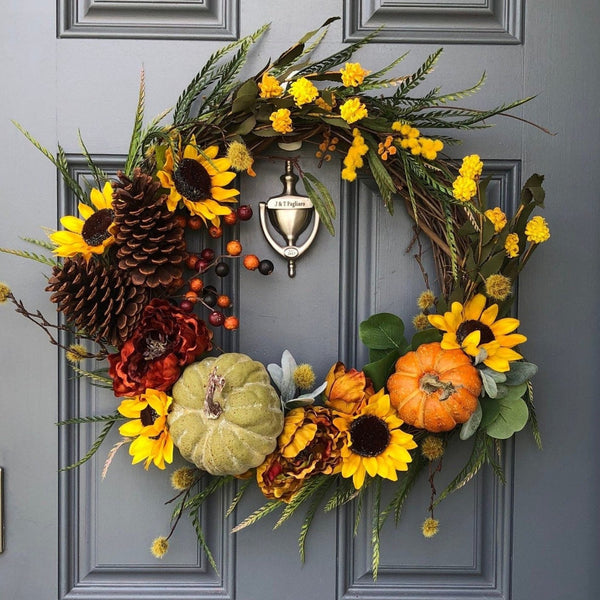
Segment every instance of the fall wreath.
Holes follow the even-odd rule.
[[[143,75],[128,156],[116,178],[110,178],[81,145],[91,173],[89,189],[83,189],[71,173],[62,147],[55,156],[19,125],[25,136],[55,164],[78,203],[79,215],[65,215],[47,241],[27,239],[45,252],[1,249],[52,267],[45,287],[60,314],[58,325],[27,309],[6,284],[0,285],[0,297],[47,332],[52,343],[60,346],[75,373],[115,392],[115,412],[65,420],[63,426],[102,421],[104,428],[88,453],[68,469],[79,466],[95,453],[113,426],[118,426],[122,441],[108,453],[107,468],[120,446],[127,446],[134,463],[165,469],[177,450],[191,465],[175,470],[170,477],[176,491],[171,534],[183,513],[189,513],[202,546],[216,569],[197,517],[201,504],[221,486],[239,481],[231,511],[249,486],[256,483],[268,501],[234,529],[246,527],[272,511],[281,510],[279,524],[305,506],[307,515],[300,533],[300,554],[312,519],[319,506],[328,511],[360,499],[367,489],[377,497],[373,533],[373,574],[377,576],[379,531],[389,515],[397,516],[419,473],[429,471],[431,482],[450,438],[456,436],[473,447],[466,465],[442,492],[433,495],[421,530],[427,538],[437,534],[436,505],[489,462],[500,477],[499,444],[529,424],[539,445],[531,380],[537,369],[517,349],[527,341],[511,311],[516,278],[539,244],[550,238],[545,218],[531,213],[543,204],[542,176],[534,175],[525,183],[515,215],[487,205],[483,163],[477,155],[466,156],[460,165],[444,157],[443,150],[457,140],[441,133],[481,126],[491,117],[517,107],[528,99],[482,111],[449,104],[480,89],[483,79],[470,89],[444,94],[435,88],[422,96],[411,95],[435,65],[442,51],[434,52],[415,73],[399,76],[390,73],[405,56],[375,73],[352,61],[353,53],[377,35],[373,34],[323,59],[310,61],[328,27],[330,19],[251,77],[238,79],[248,53],[266,27],[215,52],[176,101],[169,126],[162,123],[170,110],[144,125],[144,84]],[[362,171],[370,173],[389,212],[399,201],[433,249],[437,290],[428,288],[418,297],[412,340],[405,339],[403,321],[393,314],[375,314],[361,324],[358,334],[369,350],[370,362],[358,370],[335,361],[322,385],[316,387],[313,369],[284,350],[280,364],[263,365],[244,354],[219,351],[213,344],[213,329],[237,330],[239,323],[232,311],[232,299],[207,282],[208,274],[226,278],[232,260],[240,259],[245,268],[269,275],[274,264],[244,251],[239,240],[231,239],[220,254],[209,245],[229,227],[252,219],[252,206],[239,203],[236,176],[257,176],[258,161],[272,145],[299,142],[313,147],[320,165],[341,158],[341,178],[352,183]],[[327,187],[297,163],[300,178],[325,227],[334,232],[335,207]],[[397,481],[390,504],[380,505],[382,479]],[[170,534],[156,538],[150,549],[157,558],[167,553]],[[202,235],[207,245],[200,253],[188,252],[188,239]],[[62,344],[56,331],[71,333],[73,342]]]

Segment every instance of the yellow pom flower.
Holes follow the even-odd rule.
[[[227,152],[227,157],[231,163],[231,167],[234,171],[241,172],[246,171],[249,175],[254,176],[256,175],[252,168],[254,160],[250,152],[245,144],[234,140],[228,147]]]
[[[292,122],[289,109],[282,108],[275,111],[271,114],[269,118],[273,122],[272,126],[274,130],[280,133],[284,134],[293,131]]]
[[[436,535],[439,529],[439,521],[435,519],[431,518],[427,518],[424,522],[422,526],[422,533],[425,538],[430,538]]]
[[[540,216],[535,216],[526,224],[525,233],[527,241],[537,244],[542,243],[548,240],[550,236],[550,231],[544,218]]]
[[[503,230],[507,223],[507,219],[505,213],[498,207],[494,207],[496,208],[486,210],[484,214],[493,224],[495,229],[495,232],[498,233]]]
[[[5,303],[9,297],[11,293],[10,287],[6,284],[2,282],[0,282],[0,303]]]
[[[346,63],[345,67],[340,70],[342,77],[342,82],[345,87],[351,87],[360,85],[364,80],[365,76],[371,72],[362,68],[360,63]]]
[[[345,167],[342,171],[341,175],[344,180],[353,181],[356,179],[356,169],[362,167],[364,163],[362,158],[368,151],[368,146],[365,144],[364,139],[358,128],[353,128],[353,141],[343,162]]]
[[[281,96],[283,92],[283,89],[276,78],[268,73],[263,73],[262,79],[258,86],[260,90],[260,97],[265,99],[277,97]]]
[[[416,331],[421,331],[427,329],[429,326],[429,321],[427,315],[420,313],[414,317],[412,321],[414,327]]]
[[[296,387],[302,390],[308,390],[313,387],[316,377],[313,369],[311,365],[307,364],[300,364],[295,370],[293,374],[294,384],[295,382]]]
[[[459,175],[453,183],[453,197],[463,202],[470,201],[477,193],[477,186],[474,180],[461,175]]]
[[[169,543],[166,537],[161,536],[156,538],[152,543],[151,548],[151,552],[155,558],[162,558],[167,552],[169,547]]]
[[[314,85],[314,84],[307,79],[303,77],[293,82],[290,86],[290,92],[297,106],[300,107],[304,104],[310,103],[316,99],[318,95],[318,90]]]
[[[340,113],[342,118],[349,124],[353,123],[368,116],[368,112],[366,106],[361,102],[359,98],[351,98],[342,105],[340,107]]]
[[[443,439],[437,436],[431,435],[427,435],[421,443],[421,453],[427,460],[432,461],[437,460],[443,456],[444,452],[444,443]]]
[[[512,280],[500,274],[492,274],[487,278],[485,282],[486,294],[487,296],[496,300],[503,301],[511,294],[512,286]]]
[[[89,357],[89,354],[84,346],[79,344],[71,344],[67,350],[65,354],[68,361],[73,363],[77,363],[86,358]]]
[[[320,97],[315,100],[315,104],[320,108],[328,112],[331,112],[334,104],[329,104],[322,98]]]
[[[518,234],[514,233],[510,233],[507,237],[505,242],[505,246],[504,246],[506,253],[509,258],[514,258],[519,256],[519,239]]]
[[[421,293],[417,301],[417,306],[422,310],[426,310],[434,306],[435,300],[435,296],[432,291],[428,289]]]
[[[174,489],[178,491],[182,491],[188,489],[195,483],[197,470],[193,468],[189,467],[181,467],[173,472],[171,476],[171,484]]]
[[[478,179],[482,173],[483,165],[478,155],[474,154],[464,157],[463,159],[461,168],[459,170],[460,175],[467,178],[474,179]]]

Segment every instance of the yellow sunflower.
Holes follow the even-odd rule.
[[[103,254],[106,248],[114,242],[114,238],[110,231],[114,216],[112,208],[112,185],[108,181],[101,192],[97,187],[91,190],[90,197],[93,207],[80,202],[78,206],[79,212],[83,219],[73,216],[65,216],[59,219],[65,230],[52,233],[49,237],[56,246],[54,253],[62,257],[71,257],[82,253],[87,263],[93,254]]]
[[[341,452],[342,464],[341,475],[346,478],[352,477],[355,489],[360,489],[364,483],[367,474],[372,477],[379,476],[397,482],[397,471],[406,471],[412,459],[409,450],[417,447],[412,435],[399,429],[403,423],[390,403],[389,396],[382,389],[374,395],[354,414],[338,413],[339,417],[334,420],[334,425],[346,436]]]
[[[130,445],[129,454],[133,456],[132,465],[145,460],[145,469],[148,469],[152,461],[159,469],[165,469],[165,462],[171,463],[173,459],[173,442],[168,430],[167,421],[167,416],[173,399],[164,392],[148,388],[143,394],[132,398],[125,398],[117,409],[121,414],[131,420],[120,426],[119,431],[124,437],[134,438]]]
[[[180,147],[176,162],[171,148],[166,149],[165,162],[162,170],[158,171],[157,175],[163,187],[170,190],[167,205],[170,211],[174,211],[181,200],[192,215],[200,216],[206,224],[208,220],[217,227],[220,223],[220,216],[232,213],[231,207],[221,205],[221,202],[236,202],[235,196],[239,194],[239,190],[223,188],[236,177],[236,173],[228,170],[231,166],[231,160],[225,157],[217,158],[219,147],[215,145],[202,150],[198,149],[193,136],[182,152]]]
[[[477,358],[487,366],[492,369],[499,372],[506,372],[510,370],[509,362],[521,359],[522,355],[511,349],[515,346],[526,341],[526,336],[514,332],[520,324],[519,320],[514,318],[504,318],[496,320],[498,313],[498,304],[493,304],[485,309],[486,299],[483,294],[477,294],[463,306],[459,301],[452,303],[451,311],[440,315],[428,315],[429,322],[435,327],[445,332],[441,344],[442,349],[455,349],[460,348],[469,355]]]

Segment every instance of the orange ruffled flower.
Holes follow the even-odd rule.
[[[330,370],[326,377],[327,386],[325,390],[326,401],[326,405],[334,410],[342,413],[351,414],[361,406],[375,391],[369,379],[365,376],[364,372],[353,369],[347,370],[343,363],[337,362]]]
[[[288,503],[302,486],[306,479],[318,474],[330,475],[338,472],[341,468],[341,447],[340,432],[333,424],[333,414],[328,408],[316,406],[294,408],[285,417],[284,428],[278,439],[278,446],[275,452],[268,456],[262,465],[258,467],[256,473],[258,485],[265,496],[270,499],[277,499]]]

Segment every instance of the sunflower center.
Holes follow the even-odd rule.
[[[85,220],[81,234],[84,241],[90,246],[99,246],[102,242],[110,237],[109,228],[113,221],[114,213],[112,209],[101,209],[96,212],[87,219]]]
[[[140,419],[143,426],[148,426],[152,425],[159,416],[157,412],[149,405],[140,412]]]
[[[374,415],[362,415],[355,419],[350,426],[350,435],[352,443],[352,451],[360,456],[369,457],[379,456],[388,446],[391,438],[391,434],[387,425],[383,420]]]
[[[458,343],[462,345],[462,343],[468,335],[475,331],[480,331],[480,345],[494,341],[495,337],[491,329],[491,328],[477,320],[466,320],[461,323],[457,329],[456,336]]]
[[[192,159],[184,158],[180,162],[173,176],[175,187],[180,194],[187,199],[194,202],[210,198],[211,184],[211,177],[205,168],[198,162]]]

